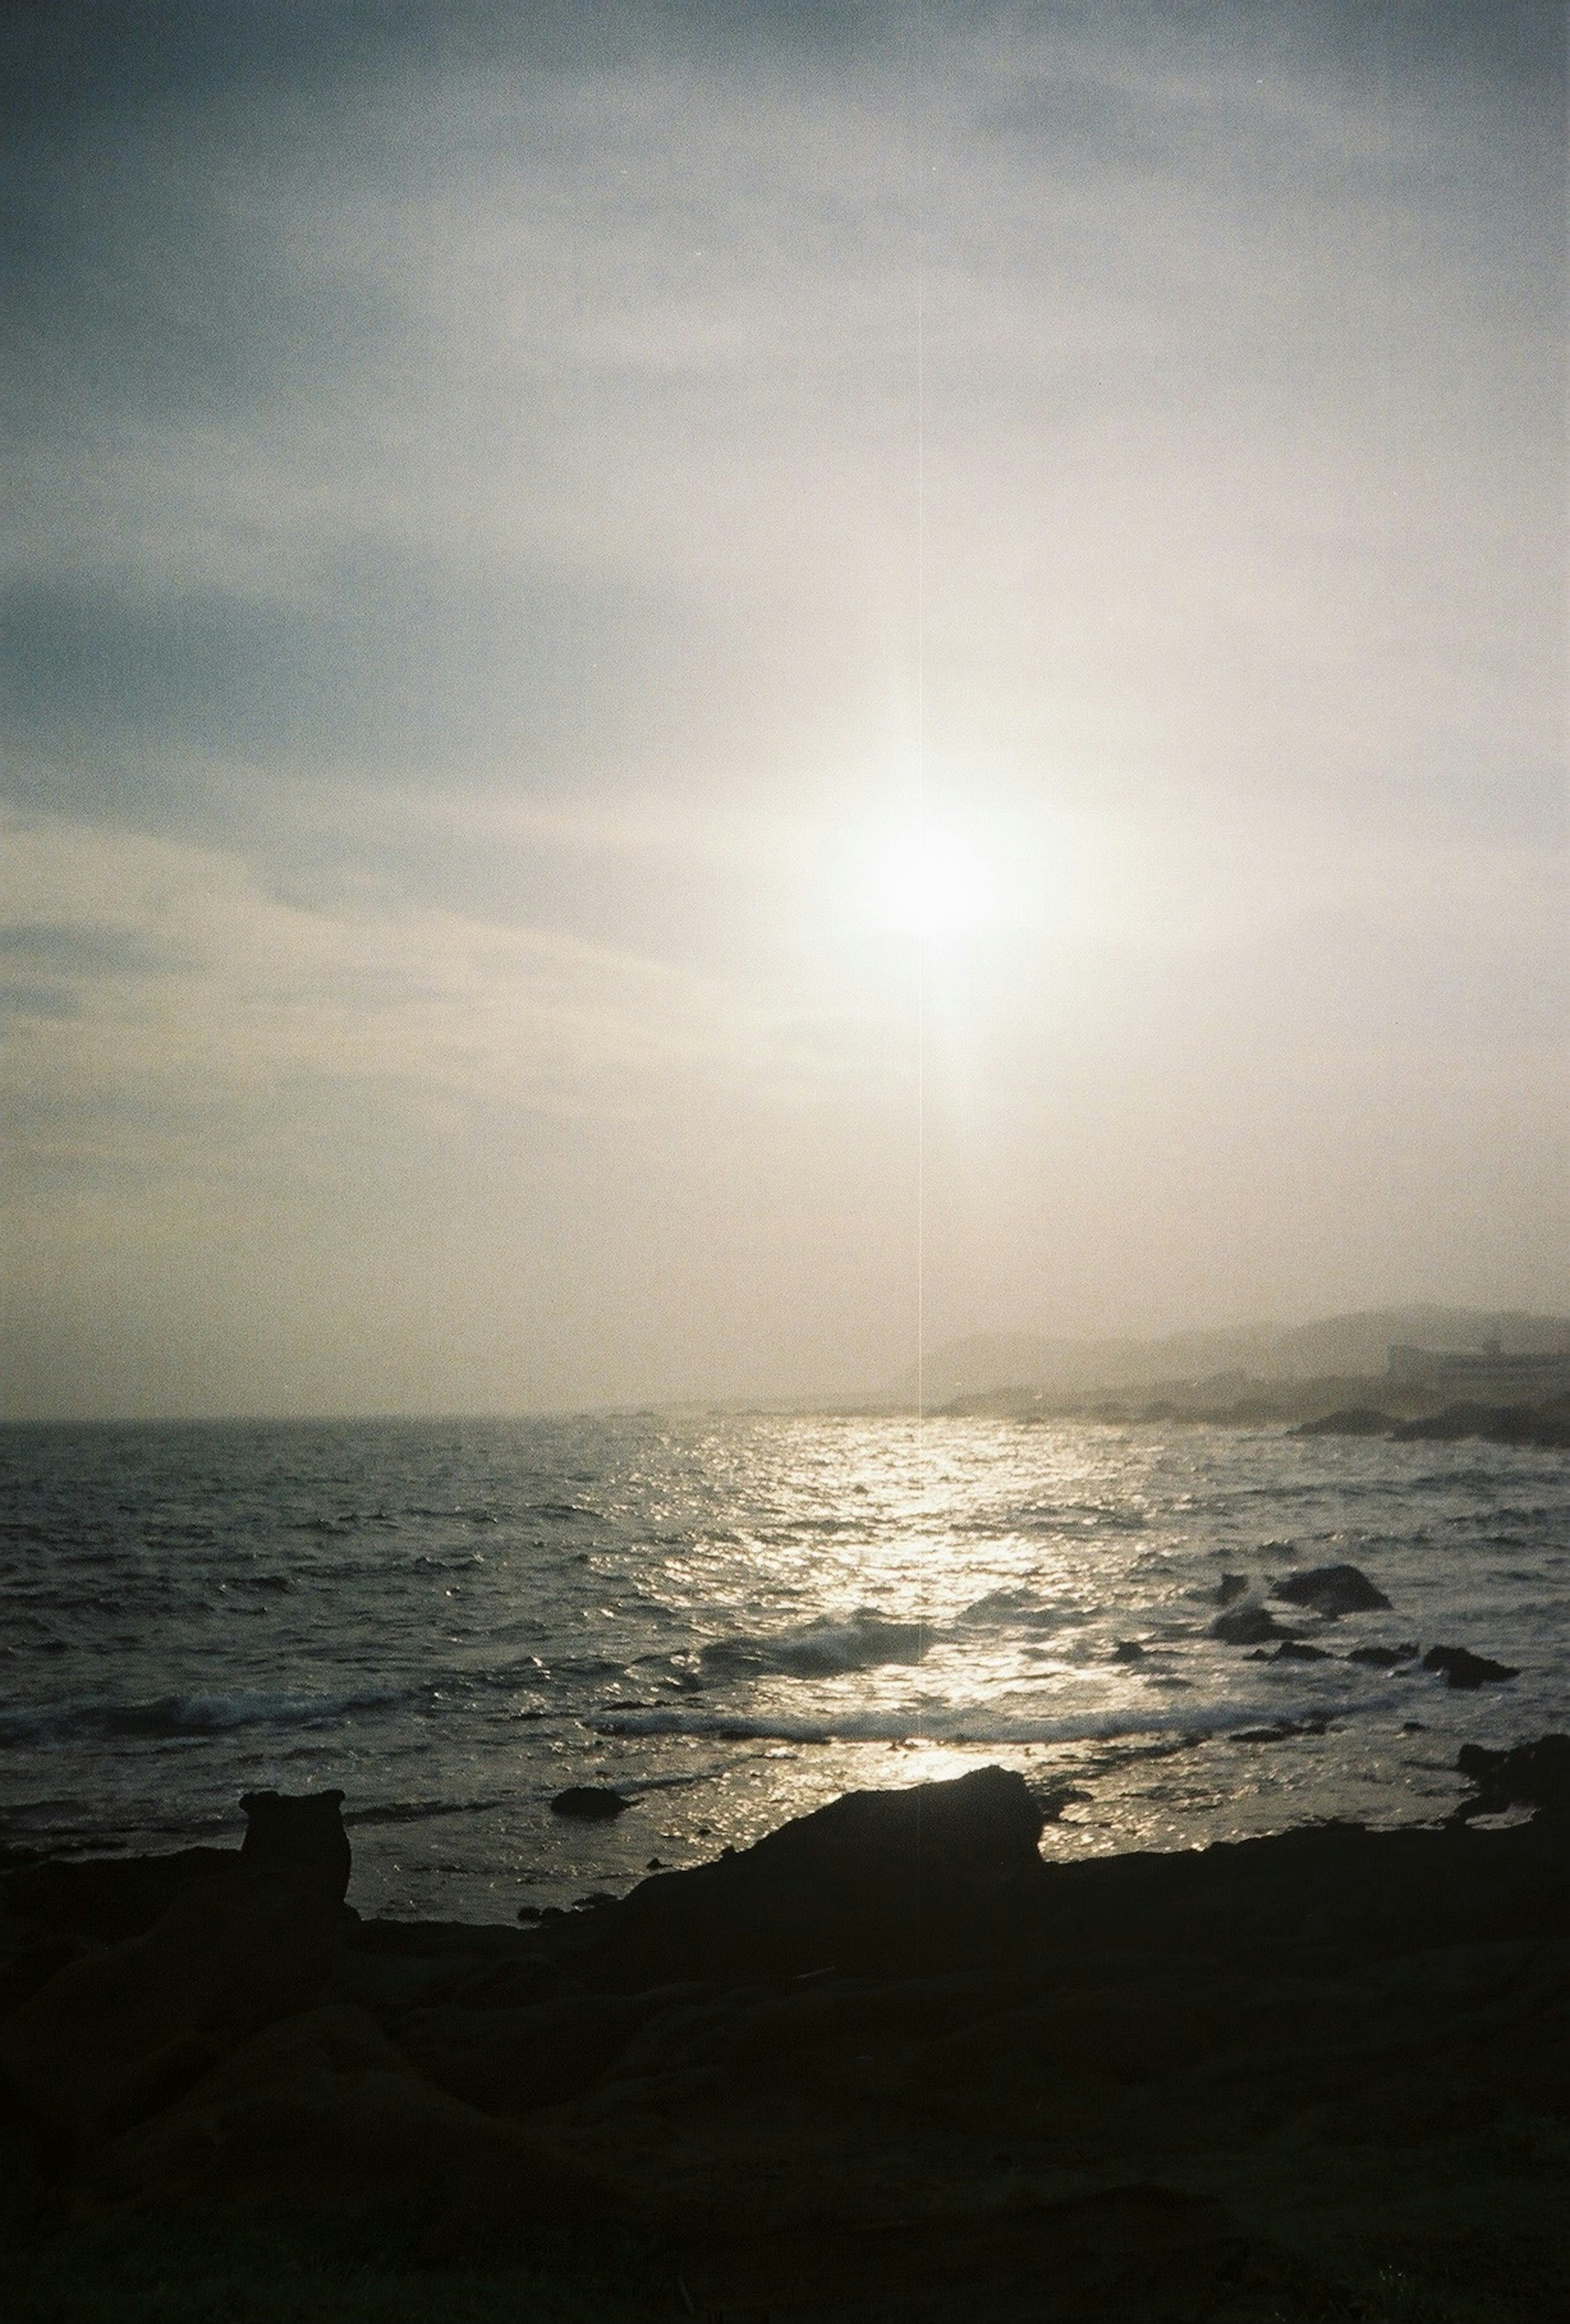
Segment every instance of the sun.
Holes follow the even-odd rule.
[[[927,939],[947,936],[982,926],[993,916],[996,903],[995,881],[984,859],[962,835],[943,825],[924,822],[900,832],[883,850],[873,865],[869,899],[871,917],[878,927]]]

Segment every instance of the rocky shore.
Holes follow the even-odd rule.
[[[1570,1450],[1570,1396],[1561,1393],[1530,1401],[1444,1400],[1423,1387],[1363,1378],[1278,1381],[1234,1377],[1214,1381],[1159,1383],[1147,1392],[1106,1394],[1095,1390],[1067,1394],[1013,1388],[956,1398],[942,1408],[950,1416],[982,1416],[1025,1422],[1077,1419],[1113,1425],[1171,1424],[1252,1428],[1282,1425],[1288,1434],[1307,1438],[1334,1436],[1381,1438],[1394,1443],[1456,1443],[1476,1441],[1534,1450]]]
[[[1377,1833],[1334,1824],[1205,1850],[1047,1865],[1038,1850],[1044,1812],[1019,1775],[987,1767],[950,1784],[845,1797],[734,1855],[520,1927],[362,1920],[345,1901],[351,1867],[335,1793],[300,1803],[253,1794],[245,1845],[137,1859],[0,1858],[0,2065],[14,2315],[698,2316],[740,2323],[920,2318],[1150,2319],[1540,2319],[1564,2313],[1570,2120],[1570,1738],[1462,1757],[1477,1795],[1445,1827]],[[312,2302],[285,2301],[257,2252],[332,2255]],[[204,2291],[175,2262],[215,2236],[252,2257]],[[114,2294],[117,2254],[165,2254],[152,2304]],[[88,2246],[108,2305],[92,2304],[79,2257]]]

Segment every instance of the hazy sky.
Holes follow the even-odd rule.
[[[1420,1298],[1566,1307],[1565,12],[1530,0],[964,6],[497,5],[59,4],[5,11],[4,697],[4,1408],[17,1413],[479,1409],[855,1388],[892,1379],[914,1351],[922,1146],[926,1333],[1156,1330]],[[937,865],[926,940],[900,866],[923,845]]]

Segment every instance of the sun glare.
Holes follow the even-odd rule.
[[[986,863],[969,844],[954,832],[932,825],[919,825],[902,833],[874,864],[871,887],[871,914],[880,927],[925,938],[944,936],[977,927],[993,916],[996,902],[995,883]]]

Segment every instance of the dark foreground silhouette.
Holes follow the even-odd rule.
[[[150,2237],[285,2233],[291,2249],[353,2250],[426,2292],[370,2314],[489,2315],[472,2271],[543,2263],[578,2304],[508,2312],[797,2319],[1545,2319],[1565,2314],[1570,2145],[1570,1739],[1555,1736],[1511,1753],[1464,1753],[1478,1797],[1445,1828],[1381,1832],[1334,1825],[1206,1850],[1047,1866],[1038,1850],[1043,1812],[1020,1776],[994,1767],[917,1791],[850,1795],[735,1854],[528,1928],[361,1921],[343,1903],[350,1863],[334,1794],[299,1803],[253,1794],[246,1849],[91,1862],[7,1860],[0,1877],[0,2047],[10,2237],[34,2314],[88,2313],[38,2291],[86,2234],[102,2266]],[[273,2313],[263,2282],[235,2305],[178,2307],[165,2282],[146,2314]],[[1530,1808],[1530,1819],[1480,1830],[1474,1817]]]

